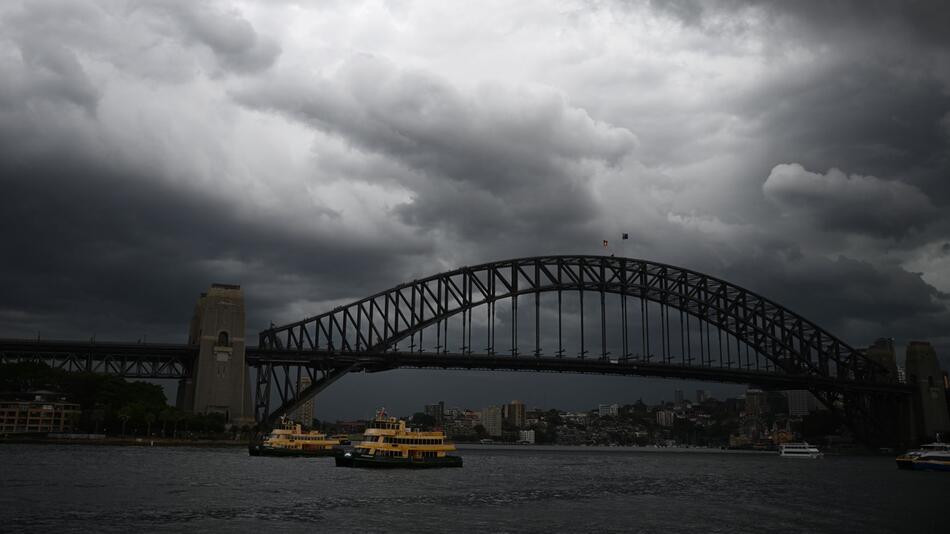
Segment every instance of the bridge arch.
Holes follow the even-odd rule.
[[[684,268],[639,259],[598,256],[547,256],[499,261],[457,269],[405,283],[334,310],[290,324],[265,330],[260,335],[260,346],[268,350],[298,352],[323,352],[337,354],[380,354],[396,350],[399,344],[432,327],[437,327],[458,316],[471,327],[471,310],[512,298],[515,318],[519,297],[535,295],[536,314],[540,294],[569,292],[590,293],[609,294],[632,297],[680,312],[699,321],[700,333],[704,323],[727,333],[770,363],[772,372],[818,378],[869,381],[879,380],[887,371],[860,351],[798,314],[761,295],[721,279]],[[512,335],[512,357],[531,357],[517,353],[516,325]],[[621,356],[625,361],[633,356],[625,340]],[[471,342],[461,352],[472,355]],[[649,361],[649,351],[641,355]]]

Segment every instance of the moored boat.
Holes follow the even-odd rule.
[[[781,457],[796,458],[821,458],[823,455],[818,448],[805,442],[790,443],[781,444],[779,447],[779,454]]]
[[[950,471],[950,444],[937,441],[929,444],[922,445],[920,449],[909,451],[901,455],[896,458],[897,467],[901,469],[918,470],[929,470]]]
[[[336,465],[340,467],[395,468],[419,468],[462,467],[462,457],[446,453],[457,450],[453,444],[446,441],[444,433],[440,431],[427,432],[407,428],[405,421],[386,416],[385,411],[381,409],[365,431],[362,440],[352,451],[336,456]]]
[[[252,443],[249,447],[249,453],[253,456],[334,456],[342,452],[340,439],[327,438],[326,434],[316,431],[304,431],[300,424],[296,424],[291,421],[282,421],[280,427],[272,430],[261,443]]]

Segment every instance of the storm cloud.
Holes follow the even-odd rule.
[[[762,187],[766,197],[784,209],[791,215],[811,218],[813,223],[831,231],[841,231],[893,237],[919,230],[936,217],[936,211],[930,200],[915,187],[898,181],[884,181],[873,176],[847,175],[835,167],[823,174],[807,171],[799,164],[780,164],[773,168]]]
[[[465,3],[445,2],[56,1],[5,2],[0,9],[0,211],[4,255],[0,270],[0,336],[183,341],[194,298],[212,282],[240,283],[247,291],[249,332],[308,316],[414,278],[468,264],[539,254],[609,253],[661,261],[717,275],[783,303],[859,347],[881,336],[934,341],[945,360],[950,353],[950,37],[950,10],[943,1],[803,2],[690,1]],[[407,411],[430,398],[416,386],[444,376],[433,395],[458,395],[457,403],[487,404],[521,396],[529,403],[559,404],[553,390],[584,384],[564,405],[663,397],[679,382],[405,372],[351,378],[328,396],[325,416],[361,414],[367,410],[345,385],[368,384],[404,399],[391,407]]]

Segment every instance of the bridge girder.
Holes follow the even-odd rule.
[[[314,317],[260,332],[259,347],[270,350],[305,351],[323,350],[341,353],[393,351],[404,340],[460,314],[471,323],[471,311],[475,308],[494,305],[500,300],[511,299],[516,317],[518,297],[534,295],[537,314],[539,294],[551,292],[579,291],[634,297],[680,311],[704,324],[711,325],[731,335],[767,359],[779,372],[872,381],[878,381],[887,370],[835,336],[799,315],[760,295],[720,279],[683,268],[643,260],[600,256],[552,256],[510,260],[462,268],[406,283]],[[518,355],[516,318],[512,321],[513,355]],[[625,332],[622,358],[629,358],[633,355]],[[473,353],[470,341],[463,352]],[[536,322],[535,340],[541,336]],[[563,355],[563,347],[558,347],[557,355]],[[642,356],[649,362],[650,353]]]
[[[194,360],[197,355],[197,347],[186,345],[166,344],[64,341],[0,339],[0,360],[4,363],[29,362],[41,362],[52,368],[72,372],[85,372],[114,375],[126,378],[151,379],[178,379],[190,376]]]
[[[341,365],[341,361],[353,364],[352,370],[382,370],[400,367],[522,370],[672,377],[754,384],[765,387],[809,390],[834,411],[844,399],[849,420],[873,420],[864,407],[870,403],[850,400],[874,396],[906,396],[906,390],[887,369],[815,323],[761,295],[718,278],[684,268],[638,259],[597,256],[545,256],[501,261],[457,269],[405,283],[305,320],[261,331],[259,342],[260,353],[288,365]],[[642,323],[649,323],[650,302],[660,306],[661,354],[655,360],[651,350],[649,325],[642,326],[643,354],[634,354],[629,339],[627,296],[640,300]],[[581,345],[578,357],[565,357],[562,342],[562,294],[576,291],[580,297]],[[553,357],[540,351],[540,295],[557,292],[558,345]],[[584,293],[600,295],[601,357],[588,359],[584,336]],[[621,355],[611,358],[606,346],[605,295],[620,295],[623,319]],[[527,354],[519,352],[518,299],[534,296],[534,352]],[[498,356],[495,345],[495,306],[506,299],[511,301],[509,356]],[[475,353],[472,340],[473,309],[488,309],[486,354]],[[669,309],[678,311],[683,351],[677,364],[671,354]],[[449,321],[461,317],[463,346],[455,354],[448,352]],[[698,362],[691,356],[691,320],[698,322],[701,352],[705,328],[706,354],[701,353]],[[436,352],[422,352],[422,332],[434,329],[437,340]],[[709,337],[710,325],[718,330],[720,357],[715,362]],[[734,363],[729,349],[729,335],[735,339],[738,358]],[[722,359],[722,332],[726,334],[728,361]],[[283,403],[298,405],[305,399],[293,397]],[[409,352],[398,347],[409,340]],[[746,349],[744,365],[739,343]],[[261,358],[248,364],[261,365]]]

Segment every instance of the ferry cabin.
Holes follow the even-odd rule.
[[[340,444],[338,440],[328,439],[326,435],[317,431],[304,432],[300,424],[284,423],[281,428],[275,428],[266,438],[264,444],[265,448],[278,449],[305,450],[325,450],[330,451]]]
[[[357,447],[357,453],[381,457],[390,457],[420,459],[445,457],[447,453],[455,450],[454,445],[446,444],[444,434],[440,432],[427,432],[415,431],[406,427],[404,421],[391,417],[386,419],[377,419],[372,421],[364,433],[363,440]]]

